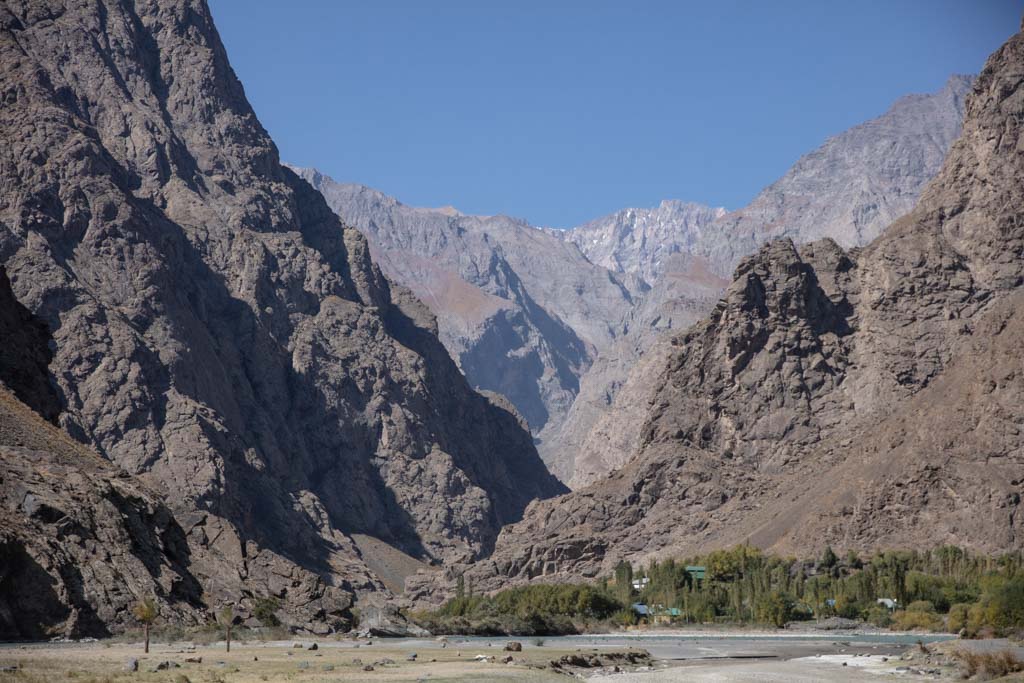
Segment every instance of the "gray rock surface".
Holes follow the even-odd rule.
[[[49,377],[47,369],[53,355],[50,345],[52,341],[47,325],[16,300],[5,270],[0,267],[0,378],[9,390],[21,401],[50,421],[55,421],[60,411],[60,401],[56,390]]]
[[[577,245],[590,260],[614,272],[636,274],[649,284],[655,283],[671,267],[674,260],[680,254],[700,253],[702,244],[717,238],[713,233],[719,230],[715,223],[729,213],[723,207],[712,208],[698,203],[675,200],[665,200],[656,208],[628,208],[565,231],[556,231],[556,235]]]
[[[295,168],[296,172],[323,193],[333,211],[367,236],[375,259],[389,278],[410,288],[437,315],[440,337],[473,386],[505,395],[527,421],[535,435],[542,435],[561,424],[578,391],[579,380],[599,353],[621,335],[621,319],[632,308],[636,278],[617,276],[589,262],[574,246],[518,220],[502,216],[485,217],[465,215],[452,208],[428,209],[409,207],[377,191],[357,184],[339,183],[313,169]]]
[[[1024,118],[1024,34],[1017,34],[990,58],[968,98],[963,133],[912,213],[896,222],[866,248],[846,251],[829,239],[798,247],[788,239],[774,241],[740,263],[724,298],[705,320],[673,339],[674,348],[654,390],[635,454],[623,468],[571,494],[532,506],[523,521],[504,530],[492,555],[467,570],[465,579],[481,590],[542,576],[549,580],[608,573],[620,559],[678,556],[744,542],[783,553],[813,555],[827,543],[840,550],[930,546],[951,543],[990,553],[1021,548],[1024,537],[1020,507],[1024,484],[1024,407],[1024,346],[1024,150],[1019,122]]]
[[[24,403],[9,387],[38,386],[47,382],[45,361],[49,357],[44,326],[14,300],[5,278],[0,280],[0,325],[14,319],[23,323],[13,335],[4,327],[4,358],[34,359],[19,367],[0,364],[0,639],[42,639],[58,635],[76,637],[87,634],[105,634],[132,625],[131,608],[141,598],[154,597],[165,618],[187,624],[202,623],[202,587],[190,569],[192,561],[184,530],[157,494],[71,438]]]
[[[0,256],[17,299],[52,330],[54,355],[47,366],[61,403],[60,426],[166,498],[187,539],[192,571],[211,601],[239,601],[239,595],[277,595],[288,623],[317,632],[345,626],[352,595],[384,589],[365,565],[348,533],[365,533],[432,563],[487,552],[503,524],[518,519],[527,503],[565,490],[547,473],[516,416],[470,388],[436,337],[435,319],[406,289],[391,285],[374,264],[363,235],[342,226],[317,192],[279,163],[276,149],[252,111],[230,66],[205,3],[147,0],[71,5],[43,0],[21,0],[0,7],[0,85],[6,94],[0,125]]]

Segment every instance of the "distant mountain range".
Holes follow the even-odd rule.
[[[528,581],[570,581],[611,574],[620,560],[641,564],[653,558],[682,557],[744,543],[784,556],[805,555],[828,546],[857,551],[958,545],[992,555],[1020,548],[1024,539],[1024,430],[1024,199],[1024,157],[1020,122],[1024,117],[1024,33],[1016,34],[990,58],[966,99],[964,130],[914,208],[863,247],[843,249],[824,227],[822,240],[797,245],[790,231],[740,261],[722,299],[697,325],[671,335],[656,369],[648,370],[629,398],[634,410],[616,417],[621,430],[634,423],[636,434],[620,468],[567,495],[531,506],[523,521],[506,528],[489,558],[447,572],[484,591]],[[868,231],[843,233],[857,245]]]
[[[441,339],[474,387],[506,395],[527,421],[548,467],[571,486],[580,486],[622,464],[637,430],[602,425],[630,373],[647,377],[637,362],[669,330],[687,328],[712,309],[737,261],[771,239],[786,236],[798,244],[829,236],[845,248],[863,245],[878,235],[889,223],[911,210],[925,184],[936,174],[959,129],[972,76],[954,76],[936,93],[902,97],[883,115],[827,140],[822,146],[801,158],[788,172],[738,212],[670,199],[653,209],[625,209],[569,230],[540,229],[506,216],[469,216],[452,209],[416,209],[363,185],[337,182],[314,169],[292,168],[321,192],[341,219],[367,235],[373,254],[387,276],[408,287],[437,314]]]

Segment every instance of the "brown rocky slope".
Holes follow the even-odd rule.
[[[79,3],[21,0],[0,6],[0,137],[0,256],[17,299],[52,330],[53,354],[47,365],[60,403],[59,426],[153,489],[165,494],[190,548],[190,570],[201,582],[209,603],[237,602],[246,610],[255,596],[277,595],[287,622],[317,631],[346,626],[352,596],[382,590],[350,534],[366,534],[431,563],[487,552],[503,524],[517,520],[528,502],[564,491],[543,466],[518,416],[470,388],[439,342],[433,317],[404,289],[390,285],[372,261],[362,235],[341,225],[317,192],[280,164],[276,150],[245,98],[202,0]]]
[[[735,280],[709,318],[674,340],[675,349],[652,394],[637,451],[624,469],[567,496],[534,504],[521,522],[504,530],[492,556],[467,570],[474,586],[491,589],[512,580],[559,579],[608,572],[618,560],[683,554],[746,542],[781,552],[817,553],[825,544],[859,550],[955,543],[987,553],[1022,547],[1024,533],[1020,504],[1024,486],[1024,352],[1019,342],[1024,326],[1024,182],[1024,34],[1016,34],[991,57],[968,98],[963,133],[915,209],[863,250],[844,251],[830,239],[797,248],[789,240],[772,242],[738,265]]]
[[[189,570],[190,553],[183,529],[157,495],[44,419],[60,409],[46,371],[50,356],[48,328],[15,300],[5,273],[0,270],[0,471],[0,639],[42,638],[57,634],[106,633],[127,624],[132,604],[141,597],[154,596],[166,617],[185,623],[198,623],[202,617],[201,585]]]

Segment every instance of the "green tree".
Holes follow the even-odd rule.
[[[138,621],[142,624],[144,633],[144,652],[149,654],[150,642],[150,628],[159,615],[159,608],[156,602],[153,598],[146,598],[137,602],[133,609],[133,614]]]
[[[460,574],[457,580],[456,585],[456,593],[455,598],[462,600],[465,596],[465,580],[464,576]]]
[[[769,623],[781,629],[786,623],[792,619],[795,606],[795,600],[790,594],[779,591],[772,591],[758,600],[756,611],[757,619],[764,623]]]

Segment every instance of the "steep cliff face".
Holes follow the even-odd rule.
[[[17,299],[48,325],[55,345],[49,369],[61,401],[60,426],[169,498],[208,593],[219,601],[247,592],[278,595],[311,629],[342,625],[352,592],[382,588],[366,569],[349,533],[367,534],[430,561],[487,551],[502,524],[516,520],[529,501],[563,491],[541,464],[529,436],[512,413],[471,390],[438,341],[433,316],[404,289],[390,285],[372,261],[365,238],[340,223],[318,193],[278,162],[277,151],[250,108],[226,58],[205,3],[149,1],[66,6],[58,2],[24,0],[0,8],[0,87],[5,94],[0,124],[6,144],[0,152],[0,253]],[[304,610],[322,598],[327,608]]]
[[[166,619],[189,625],[203,624],[205,611],[200,582],[190,569],[193,562],[185,532],[158,495],[69,437],[23,404],[8,389],[0,387],[0,637],[6,640],[108,634],[133,625],[130,610],[139,598],[155,597]]]
[[[158,496],[48,422],[56,418],[60,407],[46,369],[52,355],[48,327],[16,301],[6,275],[0,270],[0,544],[0,637],[6,640],[108,632],[124,627],[130,619],[132,603],[143,596],[156,598],[165,616],[184,623],[200,623],[203,610],[200,585],[190,570],[191,558],[184,531]]]
[[[60,402],[55,388],[49,378],[47,369],[52,356],[51,339],[48,327],[17,301],[12,291],[6,272],[0,267],[0,343],[0,378],[17,398],[48,420],[55,421],[60,411]]]
[[[862,246],[895,218],[910,210],[958,133],[970,77],[954,76],[938,93],[903,97],[884,115],[836,136],[803,158],[745,208],[734,212],[670,199],[651,209],[629,208],[569,230],[539,229],[506,217],[467,216],[454,209],[416,209],[362,185],[336,182],[313,169],[292,169],[322,192],[335,213],[368,236],[374,257],[388,277],[411,288],[437,315],[440,338],[474,387],[506,395],[527,420],[545,463],[561,479],[576,489],[624,463],[636,446],[653,376],[664,367],[665,333],[685,329],[712,310],[736,261],[775,236],[789,236],[798,244],[830,236],[845,246]],[[648,349],[660,349],[649,360],[642,360]]]
[[[774,241],[738,264],[733,284],[708,318],[673,340],[675,347],[653,392],[635,455],[622,470],[564,497],[534,505],[524,521],[503,531],[493,556],[469,570],[475,586],[487,587],[507,580],[607,572],[620,559],[684,553],[746,541],[783,552],[816,552],[822,546],[862,549],[950,542],[990,553],[1022,546],[1024,535],[1020,512],[1024,465],[1022,350],[1018,344],[1024,301],[1024,156],[1019,123],[1024,115],[1024,34],[1017,34],[989,59],[968,100],[963,133],[915,210],[862,250],[846,251],[828,239],[797,248],[790,240]]]

